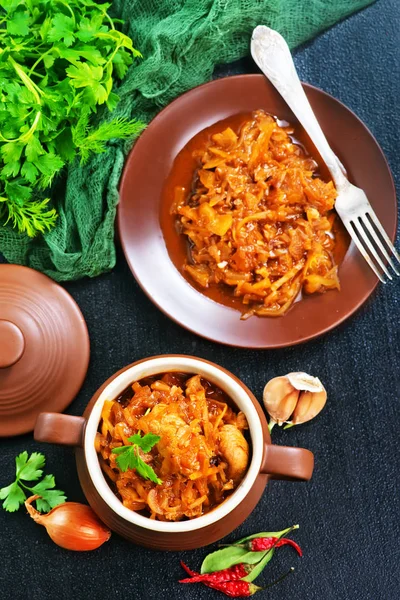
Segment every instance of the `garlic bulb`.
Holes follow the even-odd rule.
[[[266,385],[264,389],[263,396],[264,405],[270,417],[269,429],[271,430],[275,424],[281,425],[287,423],[285,428],[304,423],[315,417],[323,408],[327,399],[327,393],[323,385],[319,379],[303,372],[293,372],[284,376],[276,377],[270,380]]]

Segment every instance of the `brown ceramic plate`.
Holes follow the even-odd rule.
[[[164,313],[187,329],[209,339],[234,346],[252,348],[276,348],[298,344],[327,332],[352,315],[367,299],[377,285],[377,279],[352,243],[339,268],[341,291],[331,291],[323,295],[316,294],[296,303],[285,316],[276,318],[252,317],[245,321],[240,321],[240,312],[209,299],[189,284],[171,261],[164,239],[160,221],[161,201],[165,184],[177,155],[197,133],[221,120],[261,108],[296,126],[297,122],[287,105],[264,76],[255,74],[230,77],[213,81],[198,87],[181,96],[159,113],[144,132],[129,155],[121,181],[118,220],[120,238],[128,264],[141,287],[149,297]],[[304,88],[319,121],[333,149],[346,167],[351,181],[364,190],[389,236],[394,240],[397,221],[397,203],[392,177],[381,149],[365,125],[344,105],[321,90],[305,84]]]

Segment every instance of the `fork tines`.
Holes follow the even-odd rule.
[[[392,268],[394,275],[400,276],[400,256],[388,236],[372,208],[371,208],[362,215],[349,220],[348,223],[352,230],[349,230],[352,238],[360,252],[376,275],[382,283],[386,283],[393,278],[388,266]]]

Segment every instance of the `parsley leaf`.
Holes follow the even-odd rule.
[[[13,181],[5,183],[5,191],[11,201],[15,202],[17,204],[23,204],[26,200],[30,198],[32,191],[30,187],[24,186]]]
[[[114,79],[122,79],[135,58],[141,56],[130,38],[118,30],[121,21],[110,17],[107,13],[111,3],[100,3],[90,0],[72,0],[57,2],[45,0],[3,0],[0,5],[0,226],[8,224],[31,237],[49,230],[54,226],[57,216],[55,209],[48,206],[49,194],[41,191],[50,186],[58,173],[79,156],[84,163],[93,153],[105,152],[109,139],[129,139],[138,135],[144,125],[135,121],[110,118],[106,110],[97,125],[93,126],[96,111],[101,104],[111,111],[116,107],[119,97],[113,87]],[[79,125],[83,116],[84,130]]]
[[[32,492],[41,496],[41,498],[36,501],[37,510],[44,512],[47,512],[59,504],[65,502],[66,498],[63,492],[55,489],[55,479],[53,475],[46,475],[41,481],[32,488]]]
[[[22,167],[21,170],[21,174],[24,179],[30,183],[34,183],[36,181],[38,174],[38,170],[33,163],[27,162],[25,162]]]
[[[134,446],[121,446],[123,447],[113,449],[112,452],[119,455],[116,460],[119,467],[123,472],[127,472],[128,468],[134,469],[136,465],[136,461],[135,459],[136,455],[136,451]]]
[[[32,495],[38,494],[42,497],[36,501],[37,509],[43,512],[47,512],[59,504],[65,502],[66,498],[63,492],[55,489],[55,480],[53,475],[47,475],[40,481],[32,487],[27,486],[25,482],[36,481],[42,477],[45,458],[43,454],[35,452],[29,457],[28,452],[24,451],[16,457],[15,461],[16,465],[16,478],[13,483],[0,489],[0,499],[4,501],[2,507],[9,512],[15,512],[26,499],[26,489]]]
[[[37,160],[38,156],[44,154],[44,150],[42,145],[37,137],[32,137],[26,145],[25,150],[25,154],[28,161],[31,162]]]
[[[18,485],[17,480],[14,483],[4,488],[0,489],[0,499],[6,499],[3,503],[3,507],[6,511],[10,512],[14,512],[19,509],[20,505],[26,500],[26,496],[23,490]]]
[[[28,454],[26,451],[17,456],[15,460],[16,464],[16,472],[17,478],[20,478],[26,481],[34,481],[40,478],[43,473],[42,469],[45,464],[45,457],[40,453],[33,453],[28,459]]]
[[[148,453],[156,443],[160,442],[160,436],[150,433],[146,434],[145,436],[141,437],[140,433],[137,433],[127,439],[132,443],[140,447],[144,453]]]
[[[58,49],[59,55],[63,58],[72,63],[75,64],[83,58],[89,61],[94,65],[101,65],[106,62],[101,53],[97,48],[85,45],[79,45],[74,48],[68,48],[62,45],[60,45]]]
[[[93,66],[86,63],[82,63],[80,62],[73,66],[68,67],[66,71],[67,75],[72,79],[71,84],[77,88],[91,86],[98,83],[102,78],[103,74],[103,68],[100,66]]]
[[[30,17],[27,12],[18,11],[13,14],[12,18],[7,23],[7,30],[11,35],[20,36],[27,36],[29,33],[29,27]]]
[[[136,470],[143,478],[148,479],[152,481],[157,484],[162,484],[162,480],[158,478],[156,474],[152,468],[138,457],[138,460],[136,466]]]
[[[116,54],[113,59],[113,63],[116,70],[117,76],[121,79],[126,75],[128,68],[133,62],[132,58],[125,49],[121,48]]]
[[[66,46],[71,46],[74,41],[75,37],[74,32],[75,27],[74,18],[66,16],[61,13],[55,16],[52,20],[52,26],[47,36],[48,40],[54,42],[63,41]]]
[[[90,20],[85,17],[80,20],[79,26],[79,30],[76,35],[80,40],[84,42],[88,42],[92,40],[95,36],[99,29],[97,21]]]
[[[53,153],[51,152],[38,157],[34,162],[35,167],[44,175],[48,176],[52,178],[64,165],[64,161]]]
[[[16,142],[9,142],[4,144],[1,148],[1,152],[3,156],[4,163],[14,162],[15,161],[19,161],[21,156],[24,145],[20,143]]]
[[[15,162],[10,162],[5,165],[1,171],[1,175],[7,177],[15,177],[18,175],[20,168],[20,163],[17,161],[13,161]]]
[[[148,453],[154,445],[160,441],[160,437],[151,433],[147,434],[141,437],[140,432],[127,439],[133,444],[112,449],[112,453],[117,454],[116,461],[121,471],[125,472],[129,469],[135,469],[139,475],[154,482],[154,483],[161,484],[162,480],[158,478],[152,467],[143,461],[139,454],[139,447],[144,453]]]

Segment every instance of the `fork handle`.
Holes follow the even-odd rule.
[[[338,191],[343,191],[349,184],[343,172],[344,168],[330,147],[307,98],[295,68],[289,47],[283,37],[276,31],[265,26],[257,26],[253,31],[251,43],[251,52],[254,60],[264,74],[271,82],[286,102],[311,139],[329,170]]]

